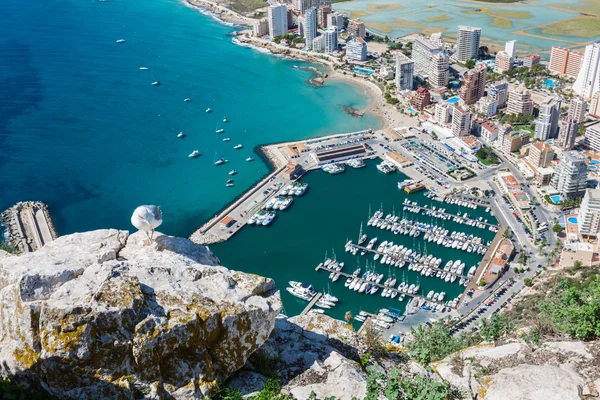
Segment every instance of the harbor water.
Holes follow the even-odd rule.
[[[465,290],[457,283],[446,283],[438,278],[426,277],[415,271],[408,271],[407,265],[400,269],[373,260],[373,253],[353,255],[344,251],[345,243],[350,239],[356,244],[362,222],[363,232],[370,238],[377,237],[379,243],[385,240],[408,247],[418,252],[431,254],[443,260],[441,267],[449,260],[461,260],[466,263],[465,275],[471,266],[477,265],[483,256],[445,247],[424,241],[424,235],[415,238],[367,226],[370,208],[372,213],[383,207],[384,214],[393,213],[401,217],[442,226],[450,231],[457,231],[482,237],[486,242],[492,240],[495,234],[491,231],[453,222],[403,211],[403,202],[407,197],[423,206],[445,208],[449,214],[467,213],[474,218],[483,217],[493,224],[497,220],[482,207],[475,210],[439,202],[427,198],[424,191],[408,195],[397,187],[397,182],[408,178],[398,172],[385,175],[374,168],[379,161],[367,161],[367,167],[360,169],[347,168],[344,173],[331,175],[319,170],[307,173],[300,181],[308,183],[308,189],[304,195],[296,198],[286,211],[278,211],[275,221],[269,226],[246,226],[228,241],[210,246],[224,265],[230,268],[267,276],[274,279],[284,301],[285,312],[289,315],[299,314],[308,303],[289,294],[285,289],[290,281],[298,281],[310,284],[318,291],[328,291],[339,299],[338,306],[325,311],[331,316],[342,319],[348,310],[355,315],[360,311],[376,312],[381,308],[395,308],[403,312],[409,296],[402,302],[397,299],[381,297],[382,289],[374,295],[367,295],[352,291],[344,286],[345,278],[341,277],[335,284],[329,280],[329,271],[315,271],[316,266],[335,253],[337,260],[346,263],[343,272],[350,274],[358,267],[365,271],[366,264],[385,275],[382,284],[391,273],[397,277],[396,288],[402,280],[412,283],[420,283],[422,296],[431,291],[446,292],[446,300],[452,300]]]

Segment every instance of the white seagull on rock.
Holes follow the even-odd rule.
[[[158,206],[152,205],[141,205],[135,209],[131,218],[131,222],[133,226],[142,231],[146,232],[150,241],[152,241],[155,228],[156,228],[162,224],[162,214]]]

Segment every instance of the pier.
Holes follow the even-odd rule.
[[[49,214],[47,205],[40,202],[22,202],[15,205],[2,213],[2,221],[7,225],[8,231],[8,241],[11,247],[20,252],[31,252],[41,248],[58,237],[52,221]]]
[[[318,292],[311,300],[301,313],[300,316],[305,315],[309,312],[322,296],[323,294],[320,292]]]
[[[464,216],[452,214],[445,211],[444,211],[443,215],[447,215],[451,217],[460,218],[469,222],[472,222],[481,224],[485,225],[489,227],[498,227],[498,225],[472,219],[463,217]],[[433,211],[431,208],[418,205],[409,204],[407,203],[408,204],[403,204],[404,207],[414,208],[418,208],[419,209],[419,213],[424,210],[429,211]],[[439,212],[439,206],[435,211],[435,212]],[[438,218],[440,217],[435,217]]]

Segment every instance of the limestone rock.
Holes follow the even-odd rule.
[[[271,279],[228,270],[220,265],[208,248],[196,245],[187,240],[159,235],[153,245],[145,245],[145,234],[113,230],[100,230],[61,237],[35,252],[16,257],[0,257],[0,356],[3,374],[32,376],[53,393],[64,398],[91,399],[130,398],[141,395],[151,398],[171,397],[178,399],[202,398],[244,364],[246,360],[270,335],[282,303]]]

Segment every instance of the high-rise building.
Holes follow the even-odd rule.
[[[597,237],[600,233],[600,189],[586,189],[581,205],[577,220],[579,232],[581,235]]]
[[[318,22],[318,25],[324,28],[328,27],[328,18],[327,20],[328,15],[332,12],[332,8],[331,5],[320,5],[318,8],[317,18]]]
[[[477,103],[477,111],[487,117],[491,117],[497,114],[497,104],[495,99],[489,96],[481,98]]]
[[[305,43],[306,47],[312,48],[312,43],[313,39],[317,36],[317,11],[315,7],[310,7],[312,8],[307,9],[304,15],[305,21],[304,33]]]
[[[558,132],[558,122],[560,115],[561,102],[558,98],[548,97],[540,107],[539,115],[535,122],[535,138],[541,140],[545,140],[556,137]]]
[[[411,100],[411,104],[412,108],[421,112],[426,107],[430,104],[430,94],[427,89],[423,87],[419,87],[413,95]]]
[[[338,49],[338,35],[337,28],[335,27],[330,27],[325,29],[323,35],[325,38],[325,52],[330,53]]]
[[[268,20],[269,34],[271,38],[275,38],[287,34],[288,31],[287,26],[287,7],[284,5],[278,4],[269,6],[267,20]]]
[[[429,83],[433,89],[439,90],[447,88],[449,80],[449,65],[447,53],[441,52],[432,56],[429,65],[428,75],[429,77]]]
[[[504,130],[502,137],[502,148],[505,152],[510,153],[518,151],[525,145],[530,142],[530,135],[529,131],[525,130],[512,130],[512,127],[510,131]]]
[[[442,46],[433,43],[427,39],[423,38],[417,38],[413,43],[412,52],[411,57],[415,63],[415,71],[421,73],[428,73],[431,61],[433,56],[438,54],[442,52]]]
[[[516,40],[510,40],[505,43],[505,50],[504,50],[510,57],[513,60],[513,62],[516,56],[516,47],[517,43]]]
[[[587,126],[584,137],[584,145],[588,148],[596,152],[600,152],[600,123],[595,123],[595,124]]]
[[[508,97],[506,114],[521,114],[525,116],[531,116],[533,112],[533,102],[531,98],[530,92],[523,86],[519,86],[510,92]]]
[[[312,41],[312,50],[316,52],[325,52],[326,50],[326,39],[324,35],[322,35],[315,37]]]
[[[558,129],[559,128],[558,138],[555,142],[556,145],[566,150],[572,150],[574,147],[578,129],[578,123],[572,119],[568,117],[559,123]]]
[[[537,168],[544,168],[548,167],[551,163],[554,157],[555,153],[551,146],[543,142],[537,142],[533,143],[529,151],[528,160]]]
[[[485,89],[487,65],[484,63],[480,63],[466,73],[464,83],[460,90],[460,97],[463,102],[468,105],[474,104],[484,95]]]
[[[337,12],[333,12],[327,15],[327,25],[328,27],[332,26],[336,26],[338,29],[338,31],[342,30],[344,25],[343,22],[343,16],[341,13]]]
[[[555,46],[551,50],[550,61],[548,67],[549,71],[560,76],[565,76],[573,78],[577,77],[583,60],[584,54],[568,49]]]
[[[582,97],[574,97],[570,102],[568,112],[568,117],[577,123],[580,123],[584,121],[587,107],[587,101]]]
[[[406,90],[404,89],[412,90],[413,85],[414,69],[414,62],[409,58],[402,53],[397,51],[396,56],[396,74],[395,79],[396,87],[400,90]]]
[[[498,51],[500,52],[497,52],[495,60],[494,71],[498,73],[502,73],[511,69],[512,69],[513,60],[507,52],[503,51]]]
[[[366,29],[365,25],[360,19],[356,18],[357,19],[350,20],[348,25],[348,29],[347,30],[350,35],[355,37],[359,37],[364,39],[366,35]]]
[[[269,32],[269,24],[267,19],[263,17],[263,19],[258,20],[254,23],[253,28],[253,35],[256,37],[261,37],[268,34]]]
[[[293,0],[292,5],[300,14],[304,14],[308,9],[313,7],[317,8],[322,5],[326,5],[331,6],[332,2],[331,0]]]
[[[481,32],[481,28],[470,27],[466,26],[458,26],[457,49],[455,57],[458,61],[463,62],[470,59],[476,59],[478,54]]]
[[[592,99],[590,103],[589,115],[596,118],[600,118],[600,91],[597,91],[592,97]]]
[[[579,73],[575,82],[573,85],[573,90],[577,93],[586,98],[591,98],[600,88],[600,39],[586,46],[585,54],[583,60]]]
[[[462,136],[466,136],[470,135],[471,127],[471,113],[467,108],[460,106],[452,106],[452,134],[457,137]]]
[[[587,167],[584,156],[580,152],[574,151],[563,152],[563,154],[556,169],[555,174],[551,182],[551,185],[564,196],[569,198],[580,196],[586,188],[587,182]]]
[[[306,18],[305,20],[304,16],[298,16],[297,19],[298,31],[298,35],[304,37],[305,28],[306,24]]]
[[[502,82],[500,83],[492,83],[489,88],[488,92],[488,96],[494,99],[497,104],[497,108],[501,108],[505,106],[507,101],[508,93],[508,82]]]
[[[438,102],[435,107],[435,112],[434,119],[436,122],[444,124],[450,122],[451,114],[450,106],[449,103],[445,102]]]
[[[365,61],[367,57],[367,43],[361,38],[353,38],[347,42],[346,49],[346,57],[353,60],[361,61]]]

